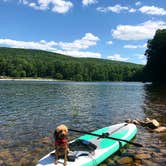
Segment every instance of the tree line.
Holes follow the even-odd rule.
[[[10,48],[0,47],[0,76],[17,77],[17,78],[22,77],[34,77],[53,78],[61,80],[87,81],[141,81],[143,77],[142,70],[143,72],[143,65],[140,65],[129,63],[114,61],[102,59],[88,58],[76,58],[58,54],[39,50],[22,49],[14,48]]]
[[[147,63],[145,67],[145,72],[148,77],[147,77],[149,81],[153,82],[162,83],[166,83],[166,29],[161,29],[163,30],[157,30],[153,38],[154,39],[149,40],[147,44],[147,49],[145,52],[145,54],[147,58]]]

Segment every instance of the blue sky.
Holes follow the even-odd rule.
[[[87,0],[0,0],[0,46],[4,46],[18,48],[25,48],[38,49],[56,52],[76,57],[89,57],[100,58],[130,62],[141,64],[146,64],[146,58],[144,55],[146,48],[146,44],[149,39],[153,38],[156,30],[166,28],[166,0]]]

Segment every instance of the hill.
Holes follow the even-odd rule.
[[[144,66],[136,64],[116,61],[108,60],[104,59],[88,58],[77,58],[50,52],[38,50],[11,48],[0,47],[0,76],[18,77],[35,77],[52,78],[68,80],[83,81],[142,81],[142,71]]]

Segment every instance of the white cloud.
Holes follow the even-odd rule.
[[[141,40],[154,38],[153,37],[157,29],[162,29],[166,28],[166,22],[162,21],[154,21],[150,20],[143,23],[136,25],[118,25],[115,30],[114,28],[112,31],[112,36],[117,39],[124,40]]]
[[[73,3],[71,1],[63,0],[37,0],[36,4],[35,2],[31,2],[28,0],[20,0],[19,2],[32,8],[38,10],[50,10],[54,12],[62,14],[66,13],[73,7]]]
[[[147,60],[144,54],[135,54],[135,56],[142,62],[140,63],[145,65],[147,61]]]
[[[122,56],[119,54],[115,54],[111,56],[106,57],[108,58],[107,59],[119,61],[127,61],[129,59],[127,58],[120,57]]]
[[[55,52],[62,54],[71,56],[76,57],[88,57],[97,58],[101,58],[102,55],[99,53],[94,52],[82,51],[76,51],[78,50],[74,51],[68,51],[58,50]]]
[[[107,41],[107,44],[112,45],[114,43],[111,41]]]
[[[140,8],[139,11],[146,14],[153,15],[166,15],[166,10],[162,9],[164,8],[160,8],[153,6],[144,6]]]
[[[130,11],[128,12],[132,13],[136,12],[136,9],[132,8],[128,10]]]
[[[118,4],[114,6],[102,7],[98,7],[97,10],[101,12],[107,12],[111,11],[115,13],[120,13],[120,12],[125,10],[129,10],[129,8],[125,6],[122,6]]]
[[[43,40],[42,40],[38,42],[31,41],[29,42],[24,41],[20,41],[9,39],[0,39],[0,45],[5,45],[15,48],[23,48],[38,49],[47,50],[51,51],[55,51],[56,49],[53,47],[57,45],[57,43],[53,41],[49,42],[47,42]]]
[[[5,46],[7,46],[15,48],[19,48],[34,49],[44,50],[48,51],[55,52],[67,55],[78,57],[86,57],[101,58],[101,54],[96,52],[82,51],[80,50],[85,50],[92,46],[96,45],[97,43],[100,39],[96,36],[91,33],[86,33],[81,39],[73,41],[74,42],[58,42],[52,41],[46,42],[48,41],[42,40],[37,42],[31,41],[20,41],[9,39],[0,39],[0,45]]]
[[[77,50],[86,49],[90,47],[91,46],[93,46],[97,44],[97,41],[101,40],[96,36],[91,33],[86,33],[84,37],[78,40],[76,40],[72,42],[60,42],[59,45],[63,50],[72,50],[76,51]]]
[[[135,3],[136,6],[140,6],[141,4],[141,2],[139,1]]]
[[[146,48],[147,46],[146,42],[145,44],[141,45],[124,45],[124,48],[134,49],[141,48]]]
[[[86,6],[97,3],[97,0],[82,0],[82,4],[85,6]]]

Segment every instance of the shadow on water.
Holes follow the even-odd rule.
[[[146,84],[145,87],[145,92],[144,111],[147,117],[153,118],[158,120],[162,125],[166,124],[166,85],[149,84]]]

